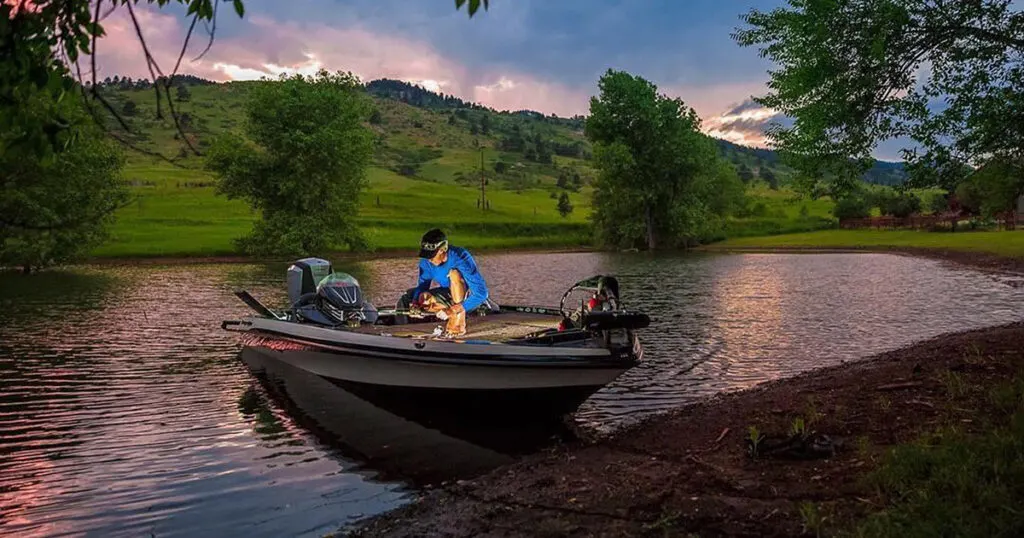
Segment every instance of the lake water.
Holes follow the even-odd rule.
[[[326,380],[240,353],[236,335],[220,330],[220,321],[249,313],[231,292],[242,287],[273,306],[284,302],[284,265],[228,265],[86,268],[27,277],[0,274],[0,536],[94,536],[322,536],[340,526],[400,505],[420,486],[474,475],[572,434],[561,425],[541,425],[521,433],[398,416],[347,393]],[[625,305],[651,314],[653,324],[641,334],[646,350],[644,362],[583,404],[574,420],[582,427],[607,432],[632,420],[707,396],[900,347],[938,334],[1024,320],[1024,290],[1019,279],[954,268],[934,261],[880,254],[665,255],[582,253],[481,255],[477,257],[499,303],[553,304],[574,281],[599,273],[618,275]],[[352,273],[378,306],[392,306],[397,295],[415,282],[415,259],[336,263],[336,269]]]

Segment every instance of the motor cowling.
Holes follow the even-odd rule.
[[[357,325],[363,323],[375,323],[378,317],[377,309],[364,298],[358,281],[353,277],[345,273],[332,273],[319,282],[316,289],[316,306],[320,312],[335,323],[342,324]]]
[[[287,286],[289,301],[294,305],[303,295],[316,292],[318,283],[333,272],[332,263],[323,259],[311,257],[294,261],[287,270]]]

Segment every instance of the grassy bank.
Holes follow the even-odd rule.
[[[932,232],[896,230],[841,230],[834,229],[804,233],[770,236],[733,238],[704,247],[713,250],[744,249],[832,249],[893,249],[949,251],[992,255],[1007,258],[1024,259],[1024,231]]]

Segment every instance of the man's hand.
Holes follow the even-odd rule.
[[[443,311],[445,316],[440,319],[446,319],[449,317],[453,317],[461,313],[465,312],[464,306],[460,303],[452,306]]]

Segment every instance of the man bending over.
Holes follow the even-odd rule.
[[[466,332],[466,314],[488,302],[488,287],[473,258],[466,249],[449,245],[446,235],[440,229],[431,229],[421,238],[418,285],[411,290],[412,306],[420,308],[427,312],[435,313],[443,320],[448,320],[444,337],[454,337],[463,336]],[[439,286],[430,290],[431,282],[435,282]]]

